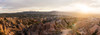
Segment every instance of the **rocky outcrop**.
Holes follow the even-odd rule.
[[[56,26],[55,21],[52,21],[53,20],[47,19],[47,20],[50,20],[44,23],[42,23],[42,21],[38,21],[37,19],[34,19],[34,18],[17,18],[18,17],[10,18],[9,16],[8,18],[0,18],[0,35],[3,35],[4,34],[4,35],[59,35],[61,33],[60,28],[59,28]],[[46,20],[46,19],[45,20]]]

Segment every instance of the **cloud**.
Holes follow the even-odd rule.
[[[31,10],[38,10],[36,9],[41,10],[48,10],[46,9],[51,10],[53,10],[54,8],[54,10],[58,8],[66,6],[64,7],[68,8],[68,11],[70,7],[71,8],[73,8],[69,5],[75,3],[80,3],[85,4],[91,7],[98,8],[99,10],[100,4],[100,0],[0,0],[0,6],[3,12],[4,11],[18,11]],[[73,10],[76,10],[74,7]],[[71,10],[72,9],[70,9],[70,10]]]
[[[69,4],[71,1],[72,0],[68,1],[70,0],[6,0],[0,5],[3,5],[4,9],[8,8],[9,9],[14,9],[21,8],[34,7],[59,7],[60,6]]]

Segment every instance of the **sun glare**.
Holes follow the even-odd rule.
[[[63,11],[72,12],[76,12],[86,14],[96,13],[94,12],[95,10],[96,9],[85,4],[74,3],[76,4],[72,4],[68,6],[63,6],[59,8],[53,10]]]
[[[92,8],[89,7],[89,6],[82,4],[75,4],[75,6],[79,11],[81,13],[86,13],[84,14],[89,13],[90,13],[92,9]]]

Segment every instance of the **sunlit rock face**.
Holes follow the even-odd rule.
[[[54,17],[50,18],[52,17],[48,18],[50,17],[46,18],[48,17],[44,18],[34,18],[36,19],[29,17],[25,18],[27,17],[23,18],[15,17],[5,17],[7,18],[3,17],[0,17],[0,35],[80,35],[78,34],[83,35],[90,35],[88,34],[93,35],[100,35],[99,32],[100,34],[100,19],[98,18],[88,18],[82,19],[84,18],[76,20],[76,18],[69,17],[63,18],[54,18],[56,17],[52,18]]]
[[[78,21],[74,27],[74,30],[78,31],[76,32],[83,35],[100,35],[98,34],[100,26],[99,23],[100,25],[100,19],[96,18],[88,18],[81,21]]]
[[[19,19],[15,18],[0,18],[0,33],[2,33],[6,35],[15,35],[13,34],[17,31],[21,31],[24,27],[25,29],[25,25],[21,24],[23,23],[19,23],[15,22]],[[20,22],[19,20],[18,22]],[[16,19],[17,19],[17,20],[16,21]]]
[[[62,31],[62,29],[66,29],[68,25],[68,24],[69,23],[73,22],[72,19],[70,21],[68,17],[68,20],[66,19],[61,19],[53,17],[48,18],[50,17],[46,18],[35,18],[37,19],[31,18],[26,18],[12,17],[5,17],[7,18],[1,17],[0,20],[0,35],[61,35],[62,33],[61,29]],[[73,25],[71,24],[69,24],[69,25]],[[69,26],[68,28],[70,28]],[[67,22],[66,23],[66,21],[67,21]]]
[[[53,35],[55,35],[61,33],[60,30],[58,30],[60,31],[56,30],[61,28],[57,28],[54,21],[49,21],[51,22],[48,21],[44,23],[41,23],[41,21],[37,21],[36,19],[30,18],[15,18],[17,17],[12,18],[8,17],[9,18],[0,18],[0,35],[50,35],[48,34]],[[48,20],[49,20],[49,19],[48,18]],[[58,32],[58,33],[57,34],[57,32]]]

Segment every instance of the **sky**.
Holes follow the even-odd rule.
[[[52,10],[57,11],[61,11],[70,12],[74,12],[79,11],[77,12],[91,13],[100,13],[100,0],[0,0],[0,13],[9,13],[16,12],[29,11],[54,11]]]

